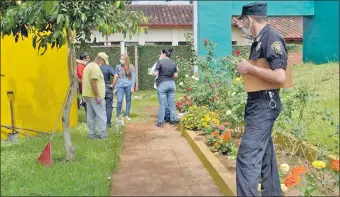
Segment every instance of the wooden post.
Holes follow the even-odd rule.
[[[135,59],[135,68],[136,82],[136,90],[139,90],[139,85],[138,70],[138,47],[137,45],[133,48],[135,48],[135,53],[134,51]]]

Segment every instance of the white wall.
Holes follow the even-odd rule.
[[[110,35],[108,37],[108,41],[111,42],[122,42],[120,41],[129,42],[136,42],[142,45],[143,45],[147,42],[171,42],[173,46],[174,45],[178,45],[178,42],[184,42],[186,41],[185,36],[186,33],[192,33],[192,28],[186,28],[148,28],[146,31],[147,33],[132,36],[131,40],[128,35],[125,39],[124,39],[122,34],[118,34]],[[93,34],[92,39],[95,37],[97,42],[106,42],[106,36],[102,36],[98,31],[92,31]]]
[[[109,35],[107,40],[110,42],[122,42],[120,41],[129,42],[135,42],[143,45],[148,42],[171,42],[174,46],[178,45],[178,42],[186,42],[185,33],[193,33],[192,27],[174,28],[167,27],[165,28],[148,28],[147,33],[133,36],[131,39],[127,36],[124,40],[123,35],[119,34]],[[242,37],[242,32],[238,28],[232,27],[232,41],[237,41],[237,45],[250,45],[252,41]],[[106,42],[106,36],[102,36],[98,31],[92,31],[93,35],[92,38],[96,37],[96,42]]]

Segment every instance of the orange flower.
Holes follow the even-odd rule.
[[[297,186],[295,185],[299,184],[300,180],[300,176],[297,174],[289,174],[289,176],[288,174],[284,180],[284,184],[289,188],[290,187]]]
[[[230,140],[231,139],[231,135],[230,132],[225,132],[223,133],[224,137],[223,140],[226,142]]]
[[[215,131],[211,133],[211,136],[215,137],[219,136],[219,132]]]
[[[300,175],[306,172],[306,169],[302,166],[298,166],[292,169],[292,174]]]
[[[339,160],[334,160],[332,163],[332,169],[335,171],[339,171]]]

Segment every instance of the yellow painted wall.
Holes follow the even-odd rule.
[[[1,125],[11,125],[9,102],[7,95],[7,90],[13,90],[15,97],[14,105],[15,123],[17,127],[28,128],[49,132],[53,130],[57,117],[62,105],[63,100],[69,85],[67,66],[67,46],[60,49],[49,50],[42,56],[38,55],[37,51],[33,49],[31,38],[22,40],[20,39],[16,44],[13,37],[5,37],[1,42],[1,74],[6,76],[1,76]],[[75,97],[71,112],[71,126],[75,126],[78,121],[78,114],[76,98]],[[1,128],[1,139],[6,139],[8,135],[4,132],[9,132],[9,130]],[[62,125],[60,119],[58,131],[61,131]],[[32,135],[32,132],[25,133]]]

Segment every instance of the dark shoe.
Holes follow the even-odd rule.
[[[107,128],[111,128],[112,127],[111,123],[107,123]]]
[[[165,119],[165,123],[170,123],[171,122],[170,119]]]
[[[158,123],[157,122],[156,127],[163,128],[164,127],[164,123]]]
[[[176,121],[171,121],[170,123],[171,125],[175,125],[179,124],[179,121],[175,120]]]
[[[97,138],[102,139],[106,139],[108,137],[106,136],[100,136]]]

